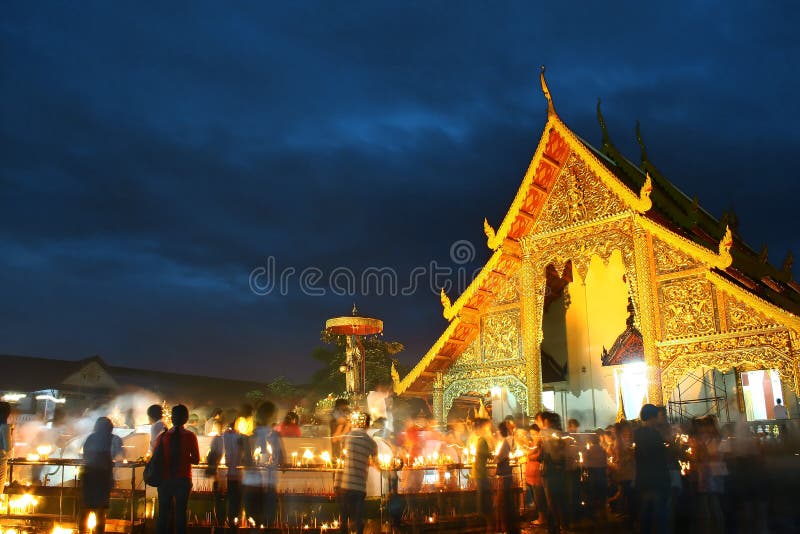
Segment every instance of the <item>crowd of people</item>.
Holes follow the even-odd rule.
[[[352,410],[347,399],[336,400],[329,421],[332,456],[343,460],[333,480],[342,534],[353,530],[362,534],[369,465],[377,465],[379,445],[390,448],[393,456],[411,462],[432,450],[450,456],[455,464],[469,464],[469,485],[475,495],[474,509],[486,532],[519,533],[523,526],[560,533],[594,524],[613,524],[629,532],[723,532],[758,531],[766,521],[764,450],[786,448],[786,427],[782,428],[779,439],[754,433],[745,422],[720,426],[714,415],[696,418],[683,425],[668,423],[665,408],[645,404],[637,421],[621,421],[605,428],[582,432],[578,420],[568,419],[565,430],[558,414],[546,410],[527,421],[508,416],[495,427],[485,411],[465,420],[453,420],[444,430],[424,413],[398,421],[394,430],[383,416],[371,422],[368,413]],[[282,437],[298,437],[302,433],[299,416],[291,411],[277,424],[275,404],[265,400],[255,408],[244,404],[236,413],[214,410],[204,424],[182,404],[172,407],[168,426],[161,405],[149,406],[151,462],[159,461],[157,534],[186,532],[188,501],[192,486],[192,466],[202,464],[213,483],[215,525],[236,528],[244,516],[255,526],[270,526],[276,523],[278,499],[278,469],[287,462]],[[83,526],[88,513],[96,514],[96,534],[103,534],[113,479],[113,460],[121,458],[122,444],[109,418],[99,417],[83,446]],[[10,441],[8,403],[0,403],[0,480],[2,484]],[[399,527],[403,504],[398,499],[398,476],[389,476],[388,511],[394,525]],[[424,469],[405,472],[406,493],[420,491]],[[207,454],[200,455],[197,434],[212,436]]]

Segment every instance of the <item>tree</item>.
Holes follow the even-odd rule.
[[[283,376],[279,376],[265,386],[267,397],[278,400],[292,400],[301,395],[301,391],[299,387],[290,382]]]
[[[322,368],[313,373],[313,389],[322,396],[332,393],[336,394],[345,391],[345,376],[339,369],[346,363],[346,337],[342,335],[331,334],[323,330],[320,338],[328,346],[321,346],[314,349],[311,356],[322,364]],[[395,356],[404,349],[403,344],[395,341],[384,341],[380,336],[369,336],[361,339],[365,349],[366,381],[367,391],[374,389],[379,384],[391,385],[391,367],[393,362],[401,375],[408,371],[407,366],[399,363]]]

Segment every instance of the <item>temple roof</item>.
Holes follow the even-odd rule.
[[[800,331],[800,284],[792,280],[791,255],[780,269],[768,263],[765,252],[757,253],[736,234],[737,220],[731,213],[717,220],[668,180],[649,160],[637,125],[637,135],[642,152],[642,163],[638,166],[623,156],[610,140],[598,103],[598,117],[603,135],[602,149],[598,149],[572,132],[557,115],[542,72],[542,88],[548,103],[548,115],[542,136],[520,186],[503,220],[496,230],[484,219],[488,247],[494,251],[488,261],[466,289],[454,302],[442,291],[443,316],[451,322],[444,332],[406,377],[394,386],[398,394],[426,396],[437,373],[447,371],[479,332],[480,314],[485,312],[504,283],[517,272],[521,259],[519,239],[530,233],[570,154],[574,153],[590,166],[602,183],[616,195],[638,218],[639,223],[674,247],[708,267],[707,278],[743,299],[766,304],[771,314]]]

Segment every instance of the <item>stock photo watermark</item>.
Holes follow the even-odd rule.
[[[425,265],[416,266],[406,273],[392,267],[368,267],[360,271],[343,266],[338,266],[327,271],[314,266],[309,266],[299,269],[293,266],[279,266],[277,258],[273,256],[267,257],[265,264],[255,267],[249,274],[249,287],[253,293],[260,296],[273,295],[285,296],[296,291],[308,296],[324,296],[328,295],[345,296],[410,296],[422,290],[438,295],[442,288],[446,293],[463,291],[480,270],[471,270],[468,266],[476,257],[476,247],[469,240],[458,240],[451,244],[449,254],[452,264],[444,265],[434,260]]]

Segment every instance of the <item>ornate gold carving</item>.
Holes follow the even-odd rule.
[[[541,344],[543,337],[543,329],[542,322],[546,284],[545,272],[544,268],[537,270],[532,257],[531,250],[526,250],[523,255],[522,265],[520,271],[520,289],[522,344],[524,367],[524,379],[527,386],[526,393],[527,414],[532,415],[542,410],[542,392],[543,388],[541,370]]]
[[[484,362],[491,362],[516,359],[520,359],[520,337],[519,332],[520,314],[517,309],[505,312],[484,315],[482,319],[481,335],[482,339],[481,343]]]
[[[493,387],[499,387],[506,388],[515,398],[518,402],[523,403],[528,395],[527,389],[524,383],[516,376],[509,374],[490,377],[479,377],[467,379],[459,379],[452,382],[445,388],[443,398],[443,411],[445,418],[449,412],[455,399],[464,394],[472,391],[487,392]]]
[[[791,350],[790,337],[788,331],[782,330],[780,331],[769,331],[759,332],[748,335],[731,336],[727,335],[716,336],[706,339],[676,344],[658,344],[659,360],[663,368],[668,367],[676,358],[701,354],[707,355],[719,352],[733,351],[761,347],[770,347],[782,353],[790,354]]]
[[[627,270],[628,276],[629,289],[636,312],[636,317],[642,335],[644,356],[648,382],[648,399],[655,404],[663,404],[660,370],[657,351],[655,347],[656,331],[656,313],[654,308],[652,287],[654,283],[651,264],[651,248],[652,241],[646,232],[637,226],[633,232],[635,259],[635,267]]]
[[[523,251],[527,250],[536,256],[535,268],[538,272],[542,272],[551,263],[561,273],[566,263],[571,260],[573,267],[585,281],[592,256],[597,255],[606,265],[615,250],[620,250],[627,272],[634,272],[632,226],[630,217],[611,220],[605,224],[582,227],[566,232],[541,236],[533,235],[522,238],[521,243]]]
[[[517,302],[519,299],[518,285],[519,281],[517,275],[509,278],[501,284],[499,290],[495,296],[494,305],[500,305]]]
[[[725,297],[726,316],[729,330],[735,331],[740,330],[749,330],[777,326],[776,322],[753,308],[731,297]]]
[[[697,261],[664,242],[656,238],[653,241],[653,248],[656,270],[658,275],[668,274],[694,268],[700,264]]]
[[[707,335],[715,333],[716,329],[711,283],[701,278],[690,278],[663,282],[659,286],[659,305],[661,313],[662,329],[662,338],[667,339],[677,339]]]
[[[475,364],[451,367],[443,378],[445,387],[454,382],[460,380],[470,380],[474,379],[498,377],[506,375],[511,375],[519,377],[524,377],[524,366],[519,363],[497,362],[499,363],[493,363]],[[524,378],[519,379],[524,382]]]
[[[717,273],[709,271],[705,273],[705,278],[727,294],[730,295],[775,321],[777,323],[788,327],[800,333],[800,317],[793,314],[759,297],[748,291],[743,289]]]
[[[611,215],[624,211],[627,206],[608,189],[597,176],[593,174],[586,164],[573,153],[569,157],[560,175],[555,184],[534,228],[534,233],[540,233],[581,223]]]
[[[481,363],[478,336],[473,341],[461,354],[450,369],[452,369],[464,366],[479,364]]]
[[[730,230],[726,227],[726,233],[723,237],[718,247],[718,253],[713,252],[704,247],[665,228],[658,223],[645,217],[636,216],[636,225],[656,236],[667,244],[691,256],[706,265],[724,270],[732,264],[732,258],[729,251],[732,244],[732,240],[730,236]]]

